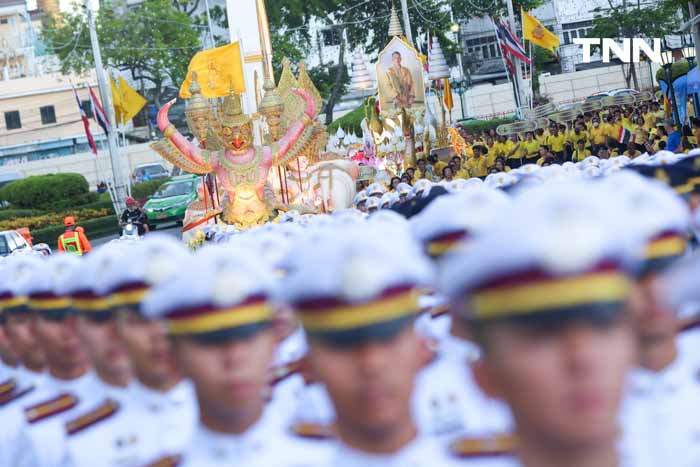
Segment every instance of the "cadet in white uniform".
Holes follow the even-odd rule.
[[[475,343],[454,335],[460,328],[452,324],[444,297],[438,295],[432,297],[433,308],[440,311],[430,322],[438,335],[437,346],[437,359],[419,374],[416,392],[416,411],[419,427],[430,434],[448,438],[464,435],[477,436],[492,435],[512,431],[512,423],[508,408],[502,402],[486,397],[472,377],[471,364],[478,357],[479,351]],[[510,204],[509,198],[500,191],[481,185],[472,185],[459,192],[439,197],[410,220],[413,235],[423,246],[425,252],[438,263],[451,251],[479,237],[480,233],[490,226]],[[440,329],[448,326],[447,333]]]
[[[106,296],[108,309],[117,315],[116,331],[125,348],[135,377],[130,386],[125,400],[106,399],[90,413],[83,413],[80,418],[73,419],[68,427],[68,454],[63,466],[105,466],[144,465],[159,457],[177,453],[191,441],[196,417],[196,407],[193,390],[189,381],[184,380],[175,367],[163,323],[149,319],[139,312],[140,303],[151,287],[169,278],[179,268],[188,267],[191,258],[183,245],[171,239],[155,234],[140,242],[135,243],[116,253],[109,253],[100,272],[95,274],[96,287],[94,300],[84,296],[86,306],[99,307]]]
[[[453,445],[454,452],[467,457],[476,457],[463,465],[546,467],[570,465],[604,467],[617,467],[625,463],[618,446],[618,414],[627,372],[634,360],[635,342],[631,318],[625,304],[634,286],[629,267],[642,244],[624,236],[623,222],[611,199],[597,194],[598,188],[580,183],[570,182],[522,189],[514,198],[512,207],[501,213],[502,217],[482,236],[449,256],[440,270],[441,290],[449,297],[452,310],[460,317],[455,322],[469,327],[483,351],[481,359],[475,364],[476,379],[488,395],[500,398],[509,404],[514,418],[517,447],[511,456],[481,460],[470,451],[507,451],[508,445],[467,442]]]
[[[68,296],[57,291],[55,285],[80,265],[80,259],[70,255],[59,255],[46,259],[43,265],[32,272],[32,281],[27,290],[30,308],[35,315],[35,327],[38,342],[46,357],[49,376],[44,387],[23,404],[22,411],[17,411],[23,420],[18,433],[14,438],[11,457],[13,466],[35,465],[34,458],[35,454],[50,460],[60,458],[63,452],[64,440],[63,422],[91,405],[99,398],[102,385],[91,370],[90,361],[77,333],[75,314]]]
[[[389,222],[369,222],[365,225],[337,227],[302,243],[295,251],[295,261],[281,290],[287,303],[291,304],[301,319],[309,340],[309,360],[313,376],[325,385],[335,408],[336,419],[333,429],[338,439],[334,455],[323,465],[336,467],[357,466],[442,466],[450,463],[447,453],[434,439],[420,435],[412,416],[412,396],[415,376],[424,363],[420,339],[415,332],[413,322],[419,310],[420,289],[431,284],[432,268],[406,230]]]
[[[697,376],[696,356],[677,344],[677,311],[663,303],[659,294],[662,273],[684,255],[687,245],[687,232],[689,224],[689,212],[683,200],[669,188],[654,180],[647,180],[627,170],[609,177],[602,182],[603,187],[625,204],[629,215],[630,229],[639,232],[647,243],[641,273],[638,280],[640,293],[634,307],[639,348],[639,365],[631,374],[622,416],[626,445],[631,454],[652,465],[700,466],[700,421],[694,412],[700,405],[700,387]]]
[[[273,271],[254,256],[225,247],[211,247],[196,255],[193,265],[154,290],[145,300],[143,310],[151,318],[164,320],[173,342],[174,352],[178,367],[195,385],[199,407],[199,425],[190,447],[182,453],[181,466],[204,467],[242,465],[254,467],[315,464],[324,457],[322,444],[292,438],[288,430],[288,421],[284,415],[286,410],[266,401],[270,370],[273,363],[276,339],[272,325],[274,307],[271,301],[275,283]]]

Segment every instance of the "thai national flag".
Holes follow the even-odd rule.
[[[508,70],[511,75],[515,75],[515,67],[510,57],[509,50],[506,45],[504,41],[502,30],[494,23],[495,31],[497,39],[498,44],[501,50],[502,56],[506,64]]]
[[[88,85],[90,96],[90,100],[92,105],[94,118],[106,134],[107,134],[111,131],[111,127],[109,121],[105,112],[97,97],[94,92],[92,88]]]
[[[523,47],[504,20],[499,17],[498,28],[502,36],[503,42],[509,53],[528,64],[532,61],[527,55]]]
[[[626,127],[621,127],[618,133],[618,143],[623,144],[629,144],[630,142],[634,142],[634,136],[629,129],[625,128]]]
[[[73,86],[74,93],[78,107],[80,112],[81,118],[83,122],[84,128],[89,145],[93,153],[97,156],[97,148],[93,137],[90,130],[88,117],[81,104],[81,103],[76,90]]]

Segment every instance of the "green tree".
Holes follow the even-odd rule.
[[[467,21],[474,16],[487,16],[498,17],[507,15],[507,7],[504,0],[452,0],[452,8],[456,19],[463,21]],[[532,10],[544,4],[545,0],[515,0],[513,3],[514,11],[516,18],[516,22],[519,21],[521,9],[528,11]]]
[[[678,6],[669,1],[664,1],[654,4],[653,8],[643,7],[639,0],[635,2],[628,0],[607,0],[608,6],[596,8],[593,27],[587,36],[594,38],[602,37],[618,39],[627,38],[658,38],[672,33],[677,25],[677,16]],[[629,71],[625,73],[625,63],[621,64],[628,88],[633,82],[634,88],[639,89],[639,85],[635,67],[629,65]]]
[[[126,11],[117,4],[104,4],[96,16],[96,27],[100,40],[102,57],[105,64],[120,71],[129,71],[136,80],[142,80],[151,84],[154,103],[159,107],[166,84],[178,85],[184,79],[190,58],[200,49],[200,33],[187,13],[180,10],[169,0],[146,0],[136,9]],[[41,33],[42,39],[59,58],[62,72],[83,73],[94,65],[86,18],[82,11],[50,17]]]
[[[332,122],[332,108],[345,91],[349,80],[347,69],[346,44],[351,50],[359,48],[371,56],[379,52],[389,41],[387,34],[391,7],[391,1],[359,0],[266,0],[271,31],[275,66],[278,67],[282,57],[286,56],[295,61],[307,54],[310,47],[320,48],[318,37],[311,37],[309,27],[312,20],[331,29],[338,35],[341,45],[339,53],[332,66],[325,63],[316,69],[308,70],[325,101],[326,123]],[[413,3],[409,9],[409,14],[414,38],[428,31],[438,37],[448,61],[454,64],[458,46],[446,37],[445,32],[449,30],[451,23],[449,11],[444,11],[445,0],[421,0]]]

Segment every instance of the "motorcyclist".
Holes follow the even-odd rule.
[[[128,197],[126,200],[126,208],[120,218],[119,227],[124,228],[130,221],[136,228],[137,226],[139,236],[143,235],[149,231],[146,214],[133,197]]]

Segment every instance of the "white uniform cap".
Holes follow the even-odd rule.
[[[191,259],[190,265],[168,279],[154,286],[147,294],[141,304],[141,313],[152,319],[161,319],[178,310],[195,308],[203,306],[212,306],[219,309],[232,308],[255,296],[272,296],[275,285],[275,281],[271,270],[263,265],[255,255],[248,252],[236,251],[222,245],[211,245],[198,251]]]
[[[300,243],[290,261],[293,265],[280,291],[282,300],[292,303],[309,299],[331,297],[350,302],[360,302],[373,299],[387,289],[396,286],[405,285],[430,286],[433,275],[432,267],[408,233],[403,234],[389,223],[377,222],[371,230],[365,226],[347,226],[337,230],[335,235]]]
[[[611,204],[607,196],[601,196],[592,183],[550,183],[523,191],[516,196],[512,204],[488,232],[466,246],[450,254],[443,263],[440,272],[440,286],[443,293],[453,301],[460,301],[462,296],[500,279],[533,270],[538,270],[552,276],[561,277],[583,274],[593,269],[602,262],[618,263],[621,269],[636,267],[642,247],[641,241],[627,241],[621,234],[625,228],[619,207]]]
[[[122,287],[133,284],[142,284],[149,287],[161,282],[178,271],[187,268],[191,258],[189,251],[182,243],[169,236],[155,233],[148,236],[142,241],[137,244],[130,245],[110,270],[106,272],[97,285],[97,292],[101,295],[110,293]]]
[[[509,197],[500,191],[482,186],[467,189],[457,194],[441,196],[433,201],[420,213],[410,220],[413,233],[418,241],[426,243],[444,234],[463,232],[470,236],[477,234],[501,216],[510,203]]]

